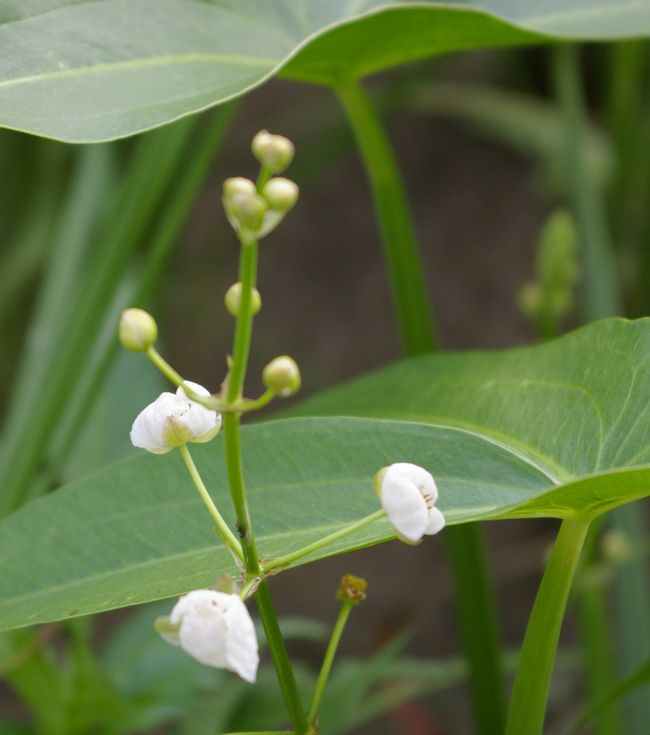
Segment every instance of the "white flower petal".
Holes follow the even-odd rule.
[[[427,535],[433,535],[438,533],[445,527],[446,523],[445,517],[438,508],[434,507],[429,512],[429,521],[425,533]]]
[[[226,613],[229,619],[229,633],[226,645],[226,668],[237,674],[243,679],[251,683],[255,683],[259,659],[258,646],[254,624],[243,602],[237,595],[233,595],[231,608]]]
[[[410,463],[395,463],[378,473],[376,481],[379,485],[379,498],[386,512],[399,537],[408,542],[413,543],[419,542],[424,534],[430,535],[439,532],[445,525],[444,516],[434,505],[438,497],[438,491],[433,477],[426,469]]]
[[[166,418],[175,406],[175,395],[170,393],[162,393],[157,399],[142,410],[135,419],[130,434],[131,441],[134,446],[145,449],[154,453],[166,453],[172,448],[166,444],[164,437],[165,422]]]
[[[434,479],[430,472],[419,466],[411,463],[394,463],[387,468],[387,473],[396,474],[411,481],[422,491],[432,497],[433,503],[437,502],[438,496],[438,490]]]
[[[203,664],[227,669],[236,673],[243,679],[250,682],[255,681],[259,661],[258,646],[253,622],[245,605],[237,594],[228,594],[212,590],[195,590],[182,597],[173,609],[170,618],[171,624],[179,626],[179,645],[190,655]]]
[[[203,443],[211,440],[221,428],[221,415],[217,412],[206,408],[188,398],[180,386],[175,394],[164,392],[152,403],[141,411],[134,422],[130,435],[133,445],[151,452],[161,454],[187,442]],[[199,384],[186,381],[187,385],[195,392],[206,397],[211,394]]]
[[[381,503],[391,523],[399,535],[413,543],[419,541],[424,533],[428,522],[428,510],[424,498],[414,483],[396,473],[390,473],[390,467],[386,472],[382,480],[380,496]]]

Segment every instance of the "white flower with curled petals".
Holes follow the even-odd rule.
[[[190,592],[180,598],[168,618],[159,618],[156,622],[156,628],[166,641],[178,646],[202,664],[232,671],[248,682],[255,683],[259,661],[258,644],[254,625],[246,606],[237,594],[230,594],[208,589],[198,589]]]
[[[212,439],[221,429],[221,416],[218,412],[206,408],[188,397],[180,386],[175,394],[164,391],[156,400],[141,411],[134,421],[130,434],[131,441],[134,446],[156,454],[162,454],[191,442],[196,443],[204,443]],[[185,385],[198,395],[209,397],[210,393],[204,387],[186,380]]]
[[[436,534],[445,527],[445,519],[440,510],[434,507],[439,495],[433,476],[426,470],[416,465],[408,463],[395,463],[379,471],[375,478],[375,490],[384,509],[399,538],[408,543],[414,544],[419,542],[423,536]]]

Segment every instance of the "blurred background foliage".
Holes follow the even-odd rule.
[[[227,176],[252,174],[247,142],[261,126],[293,138],[299,152],[290,174],[301,185],[301,202],[281,232],[265,241],[260,277],[264,307],[258,319],[250,374],[255,377],[280,345],[302,365],[306,394],[400,357],[369,194],[350,131],[334,96],[326,90],[277,79],[246,98],[121,142],[73,146],[1,130],[0,163],[4,182],[0,204],[0,399],[5,421],[0,447],[13,461],[3,466],[4,514],[33,497],[129,454],[128,430],[134,414],[161,390],[160,378],[139,358],[117,352],[115,317],[125,305],[145,305],[159,317],[166,353],[182,374],[215,389],[232,327],[221,300],[236,270],[237,248],[220,209],[220,182]],[[617,44],[461,54],[411,65],[374,78],[368,88],[388,126],[406,180],[443,348],[500,348],[548,338],[582,322],[617,313],[635,317],[650,313],[650,86],[648,43],[632,41]],[[254,689],[224,673],[205,669],[159,641],[151,626],[156,605],[127,614],[119,613],[3,635],[0,639],[0,734],[181,733],[193,735],[284,725],[284,709],[269,666]],[[347,650],[327,691],[322,732],[471,733],[449,583],[436,542],[417,549],[378,549],[284,574],[275,585],[281,611],[300,615],[283,621],[300,662],[300,685],[310,689],[335,604],[333,594],[337,576],[348,568],[369,578],[371,601],[347,634]],[[591,653],[592,693],[643,663],[649,652],[646,549],[627,543],[624,535],[595,538],[575,601],[583,626],[607,619],[593,609],[611,602],[601,592],[626,582],[638,591],[618,613],[634,636],[612,637],[610,629],[600,631],[604,650]],[[487,528],[506,640],[514,646],[521,638],[552,525],[528,522]],[[575,672],[581,665],[569,632],[552,694],[548,733],[567,732],[588,699]],[[619,734],[625,717],[631,734],[646,732],[647,694],[637,688],[624,705],[605,708],[593,726],[598,735]],[[322,590],[330,587],[333,599],[324,605]],[[429,583],[417,587],[425,569]]]

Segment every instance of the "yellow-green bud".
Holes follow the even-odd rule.
[[[225,305],[228,312],[235,317],[239,316],[241,303],[242,286],[241,282],[237,282],[228,289],[225,295]],[[253,287],[251,294],[251,312],[254,317],[261,309],[261,297],[259,291]]]
[[[347,573],[342,577],[335,597],[342,602],[346,602],[353,605],[357,605],[366,599],[366,594],[367,584],[366,580]]]
[[[263,383],[266,388],[274,391],[278,396],[286,397],[292,395],[298,391],[301,385],[301,375],[297,364],[290,356],[281,356],[272,360],[263,370]]]
[[[272,209],[284,212],[292,208],[297,202],[299,191],[298,186],[292,181],[283,177],[274,177],[265,186],[263,190],[263,195],[269,205]]]
[[[251,147],[253,154],[260,163],[272,173],[279,173],[285,170],[290,164],[293,158],[295,150],[292,142],[287,138],[283,136],[270,134],[267,130],[262,130],[254,136]]]
[[[256,186],[254,182],[249,179],[241,177],[232,177],[224,181],[223,188],[224,197],[228,199],[237,194],[256,194]]]
[[[226,199],[226,205],[231,215],[240,227],[253,232],[259,230],[263,223],[265,213],[267,209],[266,201],[256,193],[238,192]]]
[[[123,346],[130,351],[139,352],[145,351],[154,344],[157,338],[158,330],[156,322],[150,314],[144,310],[137,308],[130,308],[122,311],[119,323],[118,332],[120,341]]]

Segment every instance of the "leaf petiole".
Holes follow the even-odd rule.
[[[266,574],[279,571],[289,566],[294,562],[334,542],[368,526],[376,521],[385,517],[385,511],[381,509],[369,515],[344,527],[339,530],[320,539],[302,548],[290,553],[276,558],[263,565],[263,570]]]

